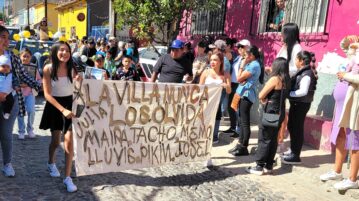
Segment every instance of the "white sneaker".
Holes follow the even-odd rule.
[[[20,140],[24,140],[25,138],[25,134],[23,133],[19,133],[18,139]]]
[[[10,113],[4,113],[3,116],[4,119],[9,119],[10,117]]]
[[[71,178],[72,177],[66,177],[63,182],[68,192],[72,193],[73,192],[77,191],[77,187],[73,182]]]
[[[8,177],[13,177],[15,176],[15,172],[13,168],[11,163],[6,163],[8,164],[4,165],[3,170],[2,170],[5,176]]]
[[[29,138],[36,138],[36,136],[33,131],[29,131],[28,134]]]
[[[335,184],[334,183],[334,188],[336,188],[338,190],[343,190],[354,189],[358,188],[358,186],[357,182],[354,182],[349,179],[346,179],[342,180],[342,181]]]
[[[47,164],[48,171],[50,172],[50,176],[53,177],[60,177],[60,173],[57,168],[55,163],[51,163],[53,164]]]
[[[331,172],[328,172],[324,174],[320,175],[320,179],[321,181],[336,180],[341,180],[343,177],[341,173],[339,173],[339,174],[334,171],[329,171]]]
[[[281,153],[280,155],[282,156],[286,156],[291,154],[292,152],[290,148],[286,151]]]

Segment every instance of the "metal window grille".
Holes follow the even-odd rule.
[[[192,20],[191,31],[192,35],[207,35],[212,34],[216,35],[223,34],[224,32],[224,27],[226,10],[226,6],[227,0],[222,0],[222,2],[219,8],[211,11],[205,10],[194,11],[192,15]]]
[[[285,0],[285,8],[284,23],[291,22],[298,24],[301,33],[321,33],[325,32],[325,26],[329,1],[330,0]],[[275,0],[261,0],[261,9],[258,27],[258,33],[263,33],[269,31],[268,26],[268,22],[270,21],[271,13],[273,13],[275,6]]]

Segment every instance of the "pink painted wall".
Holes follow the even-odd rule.
[[[359,35],[359,4],[358,0],[329,0],[329,7],[326,25],[326,31],[328,35],[318,33],[301,37],[302,42],[301,45],[307,50],[315,52],[317,61],[321,61],[326,52],[336,52],[339,54],[344,56],[343,52],[340,50],[339,43],[344,36],[351,34],[355,34]],[[280,33],[271,33],[250,35],[250,29],[252,10],[252,0],[227,0],[227,8],[225,24],[225,35],[239,39],[247,38],[254,44],[263,49],[265,53],[265,63],[269,64],[275,57],[281,45]],[[255,0],[254,18],[255,22],[253,24],[252,32],[256,32],[257,28],[260,9],[260,0]],[[187,26],[186,34],[182,33],[179,37],[185,40],[191,40],[198,41],[200,37],[192,36],[192,37],[188,35],[189,26]]]

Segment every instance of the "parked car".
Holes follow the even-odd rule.
[[[43,67],[44,63],[49,56],[49,54],[51,47],[54,43],[53,41],[44,41],[28,39],[22,39],[22,40],[16,42],[15,49],[17,49],[19,51],[26,47],[31,51],[33,55],[32,62],[36,64],[38,68],[38,70],[41,76],[43,75]]]
[[[141,48],[139,48],[139,62],[142,72],[139,72],[142,81],[149,81],[152,75],[154,65],[155,65],[157,61],[160,57],[161,56],[167,53],[167,46],[155,46],[158,52],[158,54],[153,47]]]

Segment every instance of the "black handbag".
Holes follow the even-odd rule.
[[[282,107],[282,103],[283,93],[284,89],[282,88],[281,92],[280,101],[280,105],[279,112],[278,114],[272,113],[268,113],[266,112],[268,104],[268,100],[267,103],[265,105],[262,117],[262,126],[269,127],[279,127],[280,125],[280,118]]]

